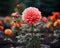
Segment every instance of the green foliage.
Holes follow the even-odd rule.
[[[39,48],[40,44],[40,38],[36,36],[34,36],[31,41],[28,47],[29,48]]]

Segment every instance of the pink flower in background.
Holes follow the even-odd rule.
[[[46,22],[48,21],[46,17],[43,17],[42,20],[44,23],[48,23]]]
[[[19,8],[23,6],[23,4],[17,4],[16,7]]]
[[[17,4],[16,7],[20,7],[20,4]]]
[[[33,7],[28,7],[30,8],[25,9],[22,14],[22,19],[25,23],[30,24],[34,24],[40,21],[41,17],[41,13],[37,8]]]
[[[17,13],[12,13],[11,15],[12,17],[16,17],[17,15]]]

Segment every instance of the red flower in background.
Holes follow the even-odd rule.
[[[22,18],[24,22],[30,24],[34,24],[40,21],[41,17],[41,13],[37,8],[33,7],[28,7],[30,8],[25,9],[22,14]]]
[[[17,15],[17,13],[12,13],[11,15],[12,17],[16,17]]]
[[[2,21],[0,19],[0,25],[2,25]]]
[[[0,26],[0,30],[3,30],[5,28],[2,26]]]
[[[46,17],[43,17],[42,20],[44,23],[48,23],[46,22],[48,21]]]

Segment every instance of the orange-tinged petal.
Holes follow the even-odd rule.
[[[56,20],[55,16],[51,16],[49,19],[54,22]]]
[[[55,16],[60,14],[59,12],[52,12],[53,16],[54,14]]]
[[[49,23],[48,22],[46,27],[49,28],[51,27],[51,24]]]
[[[13,26],[16,27],[16,23],[14,23]]]
[[[21,27],[22,22],[17,22]]]
[[[58,24],[60,24],[60,19],[57,19]]]
[[[48,16],[48,19],[52,18],[50,17],[52,16]]]
[[[4,31],[5,35],[11,35],[12,34],[12,30],[10,29],[5,29],[5,33]]]
[[[59,22],[55,21],[53,26],[55,27],[59,24],[57,23]]]
[[[17,23],[16,22],[16,27],[20,27],[21,26]]]
[[[14,22],[12,21],[10,21],[10,26],[13,26]]]
[[[8,21],[9,19],[9,17],[7,15],[5,18],[4,16],[4,21]]]

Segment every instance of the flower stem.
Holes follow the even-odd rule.
[[[34,29],[33,24],[31,27],[31,32],[33,38]]]

